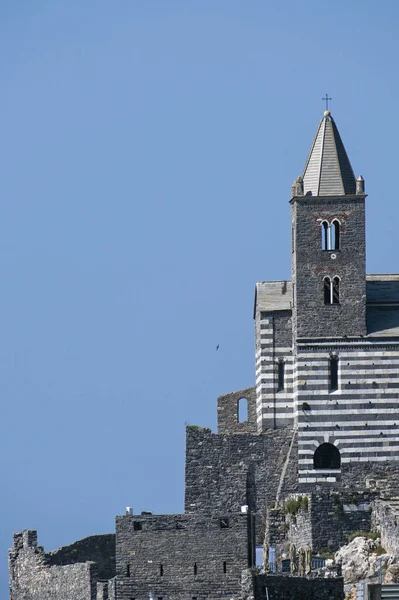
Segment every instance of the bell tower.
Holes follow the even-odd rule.
[[[302,176],[293,183],[291,203],[292,211],[292,271],[293,293],[293,338],[356,337],[366,335],[365,219],[365,204],[364,181],[361,176],[356,180],[349,160],[336,125],[330,111],[326,110],[319,125]]]

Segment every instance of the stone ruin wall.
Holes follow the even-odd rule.
[[[256,528],[256,545],[263,545],[265,525],[266,505],[275,503],[278,487],[282,484],[281,496],[297,491],[297,445],[294,443],[285,473],[285,464],[292,438],[295,434],[292,429],[286,428],[266,432],[260,435],[252,434],[214,434],[208,429],[189,426],[187,430],[186,443],[185,512],[210,514],[220,512],[239,513],[242,505],[248,505],[251,512],[255,514]]]
[[[288,499],[307,498],[308,506],[307,510],[302,507],[294,515],[286,513],[287,527],[287,540],[295,544],[297,548],[309,545],[315,553],[323,549],[327,549],[331,552],[335,551],[341,546],[347,543],[348,536],[357,531],[370,531],[372,527],[372,510],[374,494],[367,491],[355,490],[350,492],[333,490],[322,490],[307,494],[302,494],[291,495]]]
[[[97,583],[102,579],[110,579],[115,576],[115,534],[101,535],[89,537],[49,553],[45,553],[43,547],[37,546],[37,531],[27,530],[14,536],[14,543],[12,548],[9,552],[9,570],[11,597],[15,600],[95,600],[97,596]],[[103,600],[113,600],[108,594],[108,586],[105,581],[103,585],[98,587],[101,594],[101,586],[104,591]]]
[[[381,544],[386,551],[399,559],[399,499],[391,500],[376,499],[373,506],[372,522],[373,528],[381,533]]]

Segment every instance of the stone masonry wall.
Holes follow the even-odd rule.
[[[284,466],[294,433],[291,429],[280,429],[259,435],[244,434],[228,435],[213,434],[210,430],[188,426],[186,436],[186,465],[185,512],[190,513],[203,512],[210,515],[216,512],[238,513],[243,505],[247,504],[256,517],[256,544],[262,546],[264,533],[266,502],[271,504],[275,503],[278,487],[282,484],[281,495],[297,491],[297,451],[295,443],[284,476]]]
[[[341,492],[325,490],[304,495],[292,495],[285,500],[286,512],[286,519],[289,526],[287,534],[288,541],[294,543],[297,548],[309,545],[315,552],[327,547],[330,551],[334,551],[347,542],[347,537],[356,531],[368,531],[372,528],[371,517],[371,509],[374,495],[363,491]],[[302,498],[301,507],[293,513],[287,512],[289,500],[296,500]],[[307,509],[305,509],[303,499],[307,497]]]
[[[381,535],[381,544],[386,551],[398,557],[399,557],[399,501],[390,501],[378,499],[374,502],[372,521],[373,529],[380,531]]]
[[[9,552],[9,565],[10,589],[13,600],[95,600],[97,595],[97,583],[100,578],[109,574],[113,576],[115,572],[115,535],[96,536],[82,540],[69,547],[61,548],[47,555],[43,548],[37,546],[37,531],[27,530],[14,536],[13,548]],[[90,559],[100,559],[98,565]],[[107,557],[106,552],[110,550],[111,554]]]
[[[357,531],[369,531],[371,528],[371,510],[372,496],[366,492],[356,491],[345,493],[340,492],[339,494],[333,491],[325,492],[313,492],[311,500],[312,542],[311,546],[315,552],[326,546],[331,551],[336,551],[339,547],[347,542],[347,536]]]
[[[296,333],[299,338],[357,336],[366,334],[366,289],[365,266],[365,202],[363,196],[312,198],[307,196],[298,198],[292,201],[292,221],[294,233],[293,274],[293,282],[295,286],[294,303],[294,312]],[[331,222],[336,218],[340,223],[340,249],[330,251],[321,249],[321,221]],[[339,304],[324,304],[324,285],[323,280],[326,276],[332,278],[338,276],[340,281]]]
[[[46,557],[49,565],[66,565],[81,562],[92,561],[96,563],[96,568],[98,575],[101,579],[111,579],[115,574],[115,534],[108,534],[104,535],[98,535],[85,538],[67,546],[59,548],[46,554]]]
[[[254,545],[251,541],[251,525],[252,517],[248,514],[239,513],[234,515],[223,512],[219,516],[207,517],[200,515],[149,515],[143,516],[127,515],[116,518],[116,539],[117,595],[118,600],[147,600],[149,596],[174,599],[231,597],[238,594],[241,588],[241,572],[253,564],[254,556]]]
[[[293,400],[292,389],[293,371],[292,348],[292,320],[290,311],[264,311],[257,308],[255,318],[256,352],[255,358],[256,362],[257,423],[257,428],[259,433],[267,429],[274,429],[282,427],[288,427],[293,425]],[[279,387],[279,367],[283,366],[284,376],[283,386]]]
[[[219,397],[217,402],[218,434],[235,433],[257,433],[256,416],[256,388],[252,387],[224,395]],[[244,421],[239,421],[238,406],[240,401],[247,400],[247,407],[248,419]]]
[[[296,600],[343,600],[344,596],[343,578],[329,579],[309,579],[301,577],[284,577],[259,575],[254,578],[255,600]]]

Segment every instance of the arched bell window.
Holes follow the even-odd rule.
[[[332,279],[327,276],[323,278],[324,300],[324,304],[328,305],[335,304],[340,304],[340,278],[337,276]]]
[[[328,223],[325,221],[321,223],[321,244],[322,250],[328,250],[329,248],[329,227]]]
[[[330,237],[331,241],[330,248],[332,250],[339,250],[340,246],[340,223],[336,220],[334,220],[331,225],[330,228]]]
[[[330,225],[326,220],[321,223],[321,246],[322,250],[326,250],[331,251],[340,249],[340,224],[338,220],[334,219]]]

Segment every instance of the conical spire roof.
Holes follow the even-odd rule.
[[[321,196],[340,196],[356,193],[356,180],[347,154],[336,125],[330,113],[330,111],[326,110],[317,131],[303,174],[304,195]]]

